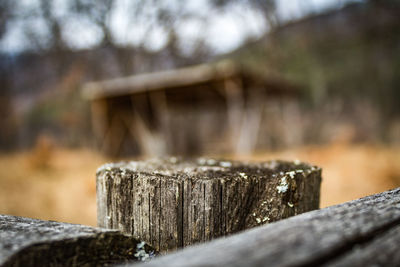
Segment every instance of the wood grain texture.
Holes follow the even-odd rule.
[[[400,262],[399,250],[400,244],[400,187],[393,190],[320,210],[313,211],[271,224],[262,226],[222,239],[218,239],[205,244],[190,247],[153,260],[145,266],[152,267],[183,266],[187,267],[194,266],[399,266]]]
[[[201,159],[189,161],[181,161],[175,158],[168,159],[103,165],[97,172],[97,184],[98,226],[108,228],[117,229],[149,243],[159,251],[164,252],[234,233],[256,226],[275,221],[318,208],[321,177],[321,169],[307,164],[276,161],[261,163],[244,163],[228,161],[219,161],[212,159]]]
[[[0,215],[0,266],[83,266],[103,266],[135,260],[144,260],[149,256],[149,252],[153,249],[147,245],[133,238],[121,234],[115,231],[72,224],[47,221],[4,215]]]
[[[353,245],[352,249],[333,259],[325,265],[329,266],[357,266],[361,267],[368,266],[400,266],[400,255],[399,251],[400,247],[400,223],[395,226],[383,229],[372,234],[365,242],[361,242]]]

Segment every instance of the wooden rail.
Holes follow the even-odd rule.
[[[151,267],[183,266],[187,267],[194,266],[400,266],[400,188],[370,196],[353,201],[319,210],[306,213],[271,224],[262,226],[225,238],[218,239],[205,244],[195,246],[155,259],[145,265],[135,265]]]
[[[72,224],[47,221],[4,215],[0,215],[0,267],[17,266],[102,266],[136,260],[144,260],[151,256],[152,248],[146,244],[135,239],[121,234],[115,231]]]

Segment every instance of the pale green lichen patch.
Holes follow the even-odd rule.
[[[146,243],[143,241],[139,243],[138,243],[136,247],[136,253],[133,255],[140,261],[148,261],[152,259],[155,256],[154,251],[149,251],[151,252],[147,253],[145,247]]]
[[[266,222],[269,222],[270,220],[271,219],[267,216],[263,217],[260,217],[262,218],[256,217],[255,219],[257,223],[258,224],[262,224]]]
[[[289,184],[288,184],[286,176],[283,176],[281,179],[281,180],[280,184],[276,187],[278,192],[279,193],[283,193],[287,192],[288,188],[289,188]]]
[[[267,216],[263,218],[262,222],[265,222],[270,220],[271,219]]]
[[[295,177],[296,173],[295,171],[288,171],[290,172],[286,172],[286,176],[287,175],[292,179]]]
[[[241,172],[239,174],[242,178],[247,179],[248,177],[245,173]]]

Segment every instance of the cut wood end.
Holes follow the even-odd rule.
[[[321,168],[298,161],[285,161],[277,160],[255,163],[225,160],[219,160],[211,158],[201,158],[189,160],[182,160],[181,158],[172,157],[163,159],[153,159],[145,161],[135,161],[115,163],[109,163],[105,164],[98,169],[96,175],[98,176],[106,173],[119,174],[123,177],[131,173],[140,173],[162,175],[174,179],[184,178],[188,176],[192,178],[205,180],[226,178],[239,179],[245,179],[251,176],[256,176],[261,178],[282,176],[283,177],[294,178],[294,176],[299,174],[304,175],[321,172]]]

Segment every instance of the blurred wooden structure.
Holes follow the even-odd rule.
[[[250,152],[256,147],[264,108],[266,104],[266,99],[274,99],[296,95],[295,87],[280,79],[265,79],[241,68],[230,61],[221,61],[216,63],[199,65],[168,71],[135,75],[128,77],[84,84],[83,96],[91,102],[93,130],[99,145],[105,153],[112,156],[131,155],[144,155],[159,156],[168,154],[181,155],[193,155],[205,153],[238,152]]]

